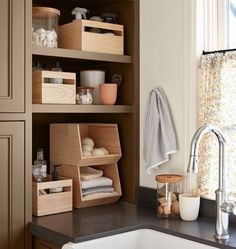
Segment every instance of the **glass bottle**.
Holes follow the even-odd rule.
[[[47,176],[47,163],[44,159],[44,150],[41,148],[40,147],[37,151],[37,158],[34,162],[33,169],[32,168],[33,180],[39,182],[40,182],[45,180]]]
[[[63,72],[62,68],[60,66],[59,62],[56,62],[55,66],[50,70],[52,71],[59,72]],[[51,78],[50,82],[54,84],[63,84],[63,79],[61,78]]]
[[[42,71],[43,70],[42,65],[40,61],[34,61],[33,64],[32,72],[33,71],[37,70]]]

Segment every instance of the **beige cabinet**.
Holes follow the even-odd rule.
[[[24,169],[25,171],[24,162],[24,122],[4,122],[0,122],[0,199],[0,222],[1,226],[0,231],[0,239],[1,243],[0,248],[5,249],[24,249],[24,236],[25,216],[24,207]]]
[[[0,0],[0,28],[1,32],[0,39],[0,112],[24,112],[24,95],[25,73],[24,67],[25,57],[24,41],[25,29],[25,0]]]

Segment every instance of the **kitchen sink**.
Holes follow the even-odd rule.
[[[96,249],[100,248],[105,249],[165,249],[179,248],[184,249],[212,249],[217,247],[214,247],[203,244],[175,236],[160,232],[150,229],[138,229],[140,230],[131,231],[114,235],[109,236],[91,240],[78,243],[69,243],[64,245],[61,249]]]

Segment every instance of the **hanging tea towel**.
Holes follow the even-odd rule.
[[[157,168],[160,165],[168,161],[169,159],[169,155],[176,152],[177,148],[176,137],[166,96],[161,88],[156,88],[151,91],[147,105],[146,109],[144,129],[144,159],[147,165],[146,169],[148,173],[151,173],[151,169]]]

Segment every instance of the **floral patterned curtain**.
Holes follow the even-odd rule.
[[[236,53],[216,53],[214,54],[203,55],[200,62],[200,78],[199,101],[199,126],[206,124],[214,124],[221,128],[225,135],[227,141],[225,154],[226,174],[226,187],[231,197],[236,197]],[[212,198],[216,195],[214,193],[218,186],[218,142],[214,135],[215,134],[207,134],[201,143],[199,155],[200,159],[199,166],[199,174],[198,178],[202,194],[207,197]]]

